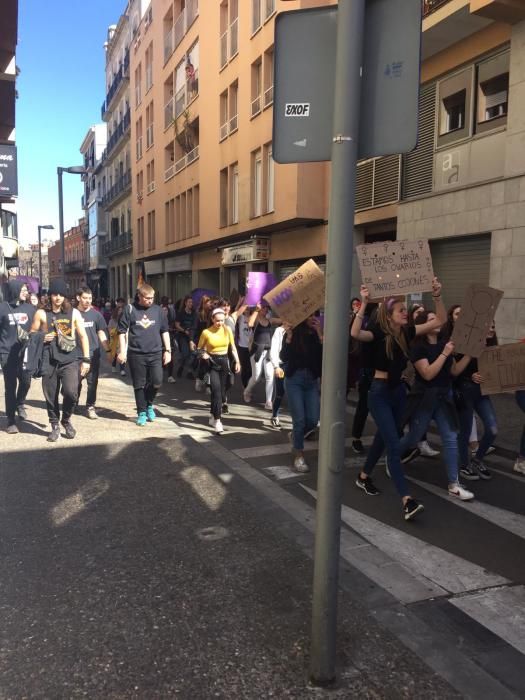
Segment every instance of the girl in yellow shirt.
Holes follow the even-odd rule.
[[[198,345],[199,350],[203,350],[202,359],[209,361],[210,373],[211,403],[210,414],[210,424],[218,435],[223,433],[224,429],[221,421],[222,407],[226,402],[226,390],[228,377],[231,373],[228,354],[230,350],[234,360],[234,365],[233,369],[236,374],[240,371],[240,363],[231,329],[224,326],[225,314],[223,308],[216,308],[211,312],[212,325],[201,333]]]

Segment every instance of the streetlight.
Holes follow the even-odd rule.
[[[43,289],[42,281],[43,283],[42,264],[41,239],[41,229],[54,229],[54,225],[38,225],[38,249],[39,271],[39,293],[42,293],[42,287]]]
[[[63,201],[62,178],[63,172],[82,175],[87,174],[87,169],[83,166],[72,166],[65,168],[57,166],[58,184],[59,210],[59,227],[61,247],[62,271],[62,278],[65,282],[65,243],[64,234],[63,211]]]

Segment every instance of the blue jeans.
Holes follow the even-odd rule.
[[[516,402],[523,412],[525,412],[525,390],[516,391],[515,398],[516,396]],[[521,438],[520,449],[520,457],[525,457],[525,425],[524,425]]]
[[[406,402],[406,393],[403,386],[389,387],[387,381],[374,379],[371,385],[368,396],[368,404],[369,410],[378,428],[364,466],[363,470],[367,475],[371,474],[373,469],[386,447],[389,470],[396,489],[401,497],[408,496],[409,494],[401,463],[400,437]]]
[[[292,419],[292,428],[293,446],[295,450],[304,450],[304,434],[318,425],[320,414],[320,399],[318,381],[308,369],[299,369],[290,377],[285,377],[284,385],[288,400],[288,405]]]
[[[470,460],[468,446],[474,412],[478,414],[483,424],[484,433],[475,456],[481,461],[497,435],[497,423],[494,409],[490,396],[482,396],[480,385],[470,381],[463,381],[460,386],[460,390],[463,397],[463,404],[459,410],[460,428],[459,449],[461,465],[466,467]]]
[[[444,457],[447,469],[448,481],[450,484],[458,482],[458,461],[459,457],[458,446],[458,431],[452,428],[448,416],[448,412],[444,404],[443,399],[436,396],[434,405],[417,411],[411,418],[409,430],[401,440],[401,455],[414,445],[421,441],[431,421],[434,420],[438,428],[442,440]]]

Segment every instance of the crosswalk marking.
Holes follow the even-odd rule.
[[[493,587],[510,583],[508,580],[481,567],[411,535],[396,529],[347,506],[342,505],[342,521],[379,549],[406,567],[408,571],[435,584],[446,591],[453,594]],[[301,484],[302,488],[316,499],[317,495],[315,491]]]

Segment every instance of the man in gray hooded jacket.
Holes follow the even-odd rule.
[[[25,283],[15,278],[8,281],[4,289],[5,301],[0,303],[0,365],[4,375],[5,397],[5,407],[7,418],[7,433],[14,434],[19,432],[16,423],[16,412],[23,421],[28,417],[24,403],[30,387],[31,378],[30,374],[22,369],[22,361],[21,352],[22,344],[19,338],[21,331],[29,333],[36,308],[26,301],[28,294],[28,289]]]

